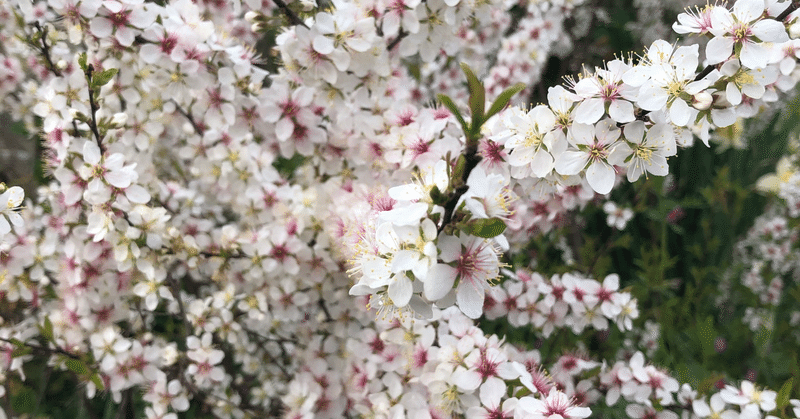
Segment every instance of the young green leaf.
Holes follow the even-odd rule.
[[[793,387],[794,377],[791,377],[784,383],[779,392],[776,400],[777,408],[782,410],[789,405],[789,401],[791,393]]]
[[[494,218],[482,219],[475,219],[467,223],[468,233],[477,237],[486,238],[493,238],[503,233],[506,228],[505,224],[500,218],[492,217]]]
[[[472,118],[472,122],[471,129],[474,131],[478,130],[484,121],[485,107],[485,88],[481,82],[470,68],[465,63],[461,63],[461,67],[468,81],[469,97],[469,102]]]
[[[108,83],[117,73],[118,69],[112,68],[111,69],[107,69],[98,73],[93,74],[92,81],[92,87],[96,89],[101,87]]]
[[[86,364],[83,360],[68,358],[65,362],[66,367],[71,371],[79,375],[83,375],[89,372],[89,370]]]
[[[51,321],[50,321],[49,317],[45,317],[43,326],[39,326],[40,333],[45,340],[49,342],[53,342],[54,340],[53,326]]]
[[[87,66],[87,54],[84,52],[79,55],[78,62],[80,67],[83,72],[86,72]]]
[[[463,131],[467,134],[469,130],[469,126],[464,119],[453,100],[446,95],[442,94],[437,94],[437,98],[456,118],[462,127]]]
[[[510,101],[512,97],[521,91],[526,87],[524,83],[519,83],[513,86],[512,86],[500,93],[490,107],[490,108],[486,115],[487,120],[499,112],[507,106]]]

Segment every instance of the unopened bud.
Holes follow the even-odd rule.
[[[67,68],[68,64],[64,59],[60,60],[56,63],[56,67],[61,70],[63,70]]]
[[[789,34],[790,38],[795,39],[800,37],[800,22],[793,24],[789,27]]]
[[[702,110],[700,111],[709,109],[713,102],[713,96],[705,90],[694,95],[692,105],[695,109]]]
[[[259,16],[259,13],[258,13],[254,11],[248,11],[245,15],[245,19],[247,22],[252,24]]]
[[[251,31],[254,32],[258,32],[262,30],[262,25],[259,23],[253,23],[251,26]]]
[[[117,126],[124,126],[129,116],[125,113],[115,113],[113,117],[111,123]]]

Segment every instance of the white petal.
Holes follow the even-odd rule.
[[[741,22],[750,22],[761,16],[765,8],[764,4],[764,0],[737,0],[733,7],[732,14]]]
[[[594,191],[600,194],[606,194],[610,192],[613,187],[616,176],[614,169],[610,166],[601,162],[595,162],[586,170],[586,175],[587,181]]]
[[[735,106],[740,104],[742,100],[742,94],[734,83],[729,82],[726,87],[726,98],[731,104]]]
[[[429,271],[424,283],[424,294],[427,299],[431,301],[435,301],[444,297],[452,289],[457,273],[456,269],[448,265],[436,263]]]
[[[633,105],[629,102],[625,100],[619,100],[619,99],[612,102],[609,107],[609,115],[613,120],[617,122],[622,123],[632,122],[635,118],[634,113],[634,109]]]
[[[100,150],[96,143],[88,139],[84,144],[83,151],[83,158],[84,162],[91,165],[95,165],[99,162],[101,157]]]
[[[706,55],[709,64],[716,64],[727,60],[731,55],[734,43],[734,41],[730,38],[721,37],[717,36],[709,41],[706,47]]]
[[[140,204],[146,204],[151,198],[149,193],[143,187],[139,185],[133,184],[125,190],[126,197],[133,203]]]
[[[785,42],[789,40],[784,23],[771,19],[763,19],[754,24],[751,28],[753,34],[763,42],[771,42],[776,43],[781,42]]]
[[[561,154],[555,164],[555,170],[562,175],[575,175],[581,172],[585,167],[589,159],[589,155],[582,151],[573,151],[569,150]]]
[[[593,124],[601,118],[605,112],[604,101],[599,98],[589,98],[580,103],[576,109],[574,114],[576,123],[589,124]]]
[[[531,168],[533,173],[538,177],[544,177],[548,175],[552,170],[554,166],[554,160],[552,156],[548,152],[543,149],[539,149],[533,157],[533,161],[531,163]]]
[[[742,66],[752,69],[760,69],[765,68],[768,62],[768,50],[761,45],[747,40],[743,45],[740,54],[740,59]]]
[[[459,307],[464,314],[468,317],[475,319],[479,318],[483,312],[482,310],[485,297],[485,292],[483,287],[479,284],[474,284],[469,281],[462,281],[459,285],[456,294],[456,300]]]
[[[688,123],[691,116],[691,112],[689,107],[687,103],[680,99],[676,99],[672,104],[669,109],[670,118],[675,125],[680,126],[684,126]]]
[[[395,306],[400,307],[407,306],[413,293],[412,281],[404,274],[396,275],[394,280],[389,285],[388,290],[389,296],[392,300]]]
[[[92,20],[90,24],[90,30],[92,34],[98,38],[106,38],[112,33],[113,29],[112,23],[108,19],[101,17],[97,17]]]
[[[11,207],[16,207],[20,205],[24,199],[24,189],[18,186],[14,186],[10,188],[9,187],[8,191],[8,201],[7,205]]]

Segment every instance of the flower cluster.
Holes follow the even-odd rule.
[[[317,2],[82,0],[16,0],[0,3],[0,102],[29,132],[41,134],[46,179],[29,208],[19,209],[25,195],[19,186],[0,190],[0,352],[0,392],[29,385],[23,365],[30,361],[70,380],[89,400],[106,394],[117,406],[137,406],[149,418],[173,418],[186,411],[216,417],[386,417],[585,418],[602,392],[624,396],[630,417],[670,416],[662,407],[693,408],[673,378],[646,363],[641,353],[609,365],[575,350],[544,361],[537,351],[522,350],[478,328],[471,319],[506,316],[514,326],[534,325],[544,337],[561,328],[606,330],[613,321],[623,333],[632,331],[638,303],[612,273],[599,282],[576,273],[544,277],[511,267],[508,255],[623,181],[668,174],[667,160],[697,136],[707,144],[714,128],[728,126],[797,84],[795,15],[787,2],[737,0],[732,11],[720,4],[679,16],[676,31],[710,37],[705,53],[708,71],[699,71],[700,46],[654,41],[640,61],[615,60],[567,85],[550,88],[546,106],[509,106],[513,96],[537,82],[551,51],[569,49],[564,24],[581,5],[581,1],[418,0]],[[746,412],[773,410],[768,392],[760,400],[728,390],[718,397]],[[276,47],[263,57],[254,49],[263,33]],[[442,107],[427,106],[437,97]]]
[[[554,330],[569,327],[574,333],[579,334],[588,326],[598,330],[608,330],[610,321],[616,323],[620,330],[632,330],[632,320],[639,316],[635,299],[628,293],[619,291],[619,277],[615,274],[609,275],[601,282],[574,274],[555,275],[548,280],[537,273],[519,271],[513,274],[507,271],[507,278],[500,286],[493,288],[485,305],[486,315],[489,319],[507,317],[509,324],[515,327],[535,326],[546,337],[552,334]]]

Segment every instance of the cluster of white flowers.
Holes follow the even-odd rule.
[[[7,234],[11,232],[12,226],[21,227],[25,224],[22,217],[19,213],[20,207],[24,199],[24,190],[18,186],[14,186],[7,188],[4,184],[0,184],[0,190],[3,190],[0,194],[0,243]]]
[[[601,282],[570,273],[546,279],[521,272],[490,292],[505,266],[503,253],[562,222],[566,213],[609,191],[623,178],[668,174],[667,158],[692,141],[693,132],[707,143],[712,128],[729,125],[793,86],[800,75],[794,53],[793,14],[774,20],[790,3],[738,0],[731,11],[719,4],[680,17],[676,30],[708,35],[707,61],[719,67],[698,75],[699,48],[655,41],[639,63],[617,59],[567,87],[550,88],[547,105],[505,108],[518,82],[536,82],[552,47],[568,45],[562,26],[581,1],[417,0],[317,2],[84,0],[17,0],[0,3],[0,102],[32,133],[41,133],[48,183],[39,189],[37,202],[20,211],[24,193],[16,186],[0,192],[0,299],[18,310],[0,324],[1,378],[25,380],[23,363],[32,359],[58,372],[71,371],[90,399],[104,392],[120,405],[143,406],[147,418],[173,418],[189,409],[218,417],[381,417],[436,418],[451,415],[506,418],[587,418],[598,391],[620,387],[631,417],[644,417],[673,398],[673,380],[634,355],[621,383],[579,377],[603,364],[566,353],[545,373],[536,352],[523,352],[476,327],[470,319],[505,314],[519,325],[535,324],[546,335],[561,327],[607,329],[609,320],[628,331],[638,314],[635,301],[612,274]],[[275,59],[265,65],[254,49],[262,31],[275,35]],[[466,93],[460,82],[460,60],[484,76]],[[455,98],[453,106],[428,107],[436,92]],[[457,106],[469,102],[472,118],[463,117]]]
[[[514,274],[510,272],[503,272],[508,278],[499,286],[493,288],[485,305],[486,315],[489,320],[507,316],[509,324],[515,327],[522,327],[533,325],[542,332],[545,337],[550,336],[554,330],[569,327],[578,335],[588,326],[598,330],[608,330],[610,321],[615,323],[623,331],[632,329],[632,320],[638,318],[638,310],[635,299],[628,293],[619,291],[619,277],[615,274],[609,275],[601,282],[575,274],[555,275],[548,280],[537,273],[519,271]]]

